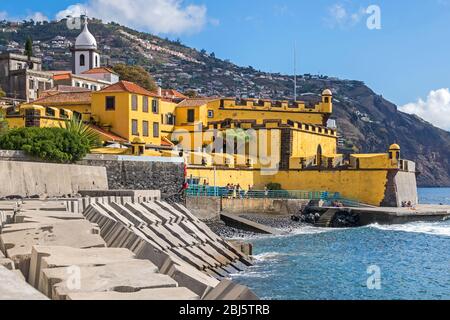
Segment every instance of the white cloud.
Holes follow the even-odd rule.
[[[446,130],[450,130],[450,91],[447,87],[439,90],[431,91],[427,96],[426,100],[420,99],[414,103],[410,103],[400,107],[399,109],[405,113],[414,114],[424,119],[429,122],[438,127]]]
[[[5,11],[0,11],[0,20],[7,20],[8,18],[8,13]]]
[[[36,22],[49,21],[49,19],[46,15],[41,12],[33,12],[29,13],[25,16],[11,16],[5,11],[0,11],[0,20],[19,21],[32,19]]]
[[[47,16],[40,12],[36,12],[29,14],[25,19],[25,20],[29,20],[31,19],[36,22],[49,21],[49,18]]]
[[[69,15],[76,16],[87,13],[88,16],[99,18],[105,21],[113,21],[139,30],[152,32],[158,34],[172,34],[193,33],[201,31],[208,22],[206,5],[183,5],[183,0],[130,0],[126,1],[120,0],[88,0],[87,2],[74,4],[59,12],[56,17],[58,20],[64,18]],[[213,20],[213,24],[218,24],[218,20]]]
[[[345,5],[338,3],[328,7],[328,14],[326,18],[326,22],[331,28],[340,27],[350,27],[355,25],[359,23],[365,14],[365,9],[361,7],[359,9],[355,10],[348,9]]]

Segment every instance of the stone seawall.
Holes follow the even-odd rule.
[[[123,156],[88,155],[80,164],[84,165],[105,167],[107,172],[109,187],[110,190],[161,190],[161,199],[181,202],[184,200],[179,192],[184,182],[184,163],[182,158],[158,158]]]
[[[221,213],[240,215],[251,214],[274,215],[292,215],[297,214],[301,207],[308,204],[309,200],[281,199],[232,199],[216,197],[187,197],[186,202],[187,208],[195,214],[199,218],[203,220],[209,220],[218,219]]]
[[[150,157],[118,156],[110,155],[87,155],[84,160],[79,162],[78,165],[87,166],[102,167],[106,168],[106,173],[108,182],[107,186],[103,185],[98,189],[123,190],[161,190],[161,195],[162,199],[184,203],[184,197],[179,192],[184,182],[184,160],[180,158]],[[18,151],[0,150],[0,161],[5,161],[34,163],[38,166],[44,166],[48,164],[39,159],[28,155],[22,151]],[[67,169],[63,170],[58,170],[51,171],[49,176],[55,176],[56,171],[59,176],[62,171],[68,171]],[[90,180],[89,169],[83,174]],[[38,194],[30,191],[27,196]],[[81,188],[76,190],[90,190],[90,188]],[[98,175],[91,175],[92,178]],[[17,193],[19,196],[23,193]],[[54,196],[59,196],[59,193]],[[67,192],[64,194],[71,194]]]
[[[77,194],[79,190],[100,190],[109,188],[105,168],[88,166],[57,164],[29,162],[5,161],[0,161],[0,198],[9,196],[32,197],[60,197],[66,195],[70,195]]]

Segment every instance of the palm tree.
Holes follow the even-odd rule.
[[[60,124],[60,127],[87,140],[91,149],[101,146],[101,141],[99,136],[97,132],[96,132],[91,128],[87,125],[82,122],[82,121],[75,118],[71,118],[70,120],[66,120],[64,125]]]

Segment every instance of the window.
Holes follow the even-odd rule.
[[[152,102],[152,112],[155,113],[159,113],[159,101],[157,99],[153,99]]]
[[[144,112],[148,113],[149,111],[149,100],[147,96],[144,96],[143,99],[143,112]]]
[[[76,87],[80,87],[80,85],[81,87],[80,82],[76,82],[75,85]]]
[[[148,121],[143,121],[143,135],[144,137],[148,137],[149,135],[149,125]]]
[[[98,56],[95,56],[95,67],[99,67],[98,58]]]
[[[115,109],[115,97],[113,96],[108,96],[107,98],[106,96],[105,107],[106,111],[114,111]]]
[[[329,103],[329,97],[325,97],[325,103]]]
[[[153,125],[153,136],[154,138],[158,138],[159,136],[159,124],[158,122],[154,122]]]
[[[34,89],[35,85],[34,81],[35,80],[31,79],[29,81],[29,89],[32,90]]]
[[[193,123],[195,120],[195,111],[194,109],[191,109],[187,110],[187,122],[189,123]]]
[[[86,55],[82,54],[80,56],[80,66],[85,66],[85,56]]]
[[[138,109],[138,99],[137,95],[132,95],[132,109],[133,111],[137,111]]]
[[[132,135],[137,136],[139,136],[138,127],[138,120],[134,119],[132,119]]]
[[[214,111],[212,110],[208,110],[208,118],[213,118],[214,116]]]
[[[176,123],[174,122],[175,118],[174,115],[171,113],[170,113],[166,115],[166,123],[169,125],[173,125]]]

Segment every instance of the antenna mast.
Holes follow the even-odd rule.
[[[296,48],[296,43],[294,40],[294,102],[297,101],[297,65]]]

